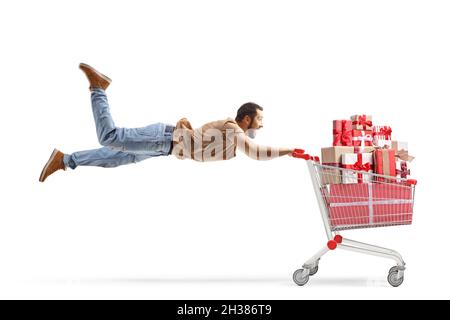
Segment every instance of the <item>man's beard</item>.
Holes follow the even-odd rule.
[[[249,138],[253,139],[255,138],[257,133],[257,129],[251,128],[253,124],[254,120],[254,118],[253,118],[249,126],[249,130],[248,128],[246,134]]]
[[[255,138],[257,133],[257,129],[248,129],[246,133],[246,134],[249,138],[253,139]]]

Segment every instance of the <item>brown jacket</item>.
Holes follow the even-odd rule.
[[[235,120],[231,118],[210,122],[197,129],[193,129],[191,124],[185,117],[178,121],[174,132],[173,141],[173,147],[172,154],[181,159],[192,159],[198,161],[209,161],[228,160],[236,156],[236,133],[243,133],[243,130],[239,128]]]

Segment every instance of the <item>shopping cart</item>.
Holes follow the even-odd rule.
[[[393,250],[355,241],[342,237],[338,232],[343,230],[378,227],[406,225],[412,223],[414,196],[416,180],[380,175],[358,170],[354,170],[320,164],[318,157],[310,156],[299,149],[293,152],[294,157],[306,160],[319,206],[328,239],[327,245],[305,263],[302,268],[293,273],[293,280],[297,285],[302,286],[306,284],[311,276],[318,272],[320,258],[330,251],[341,249],[392,259],[397,264],[389,270],[387,280],[392,286],[397,287],[401,285],[404,279],[405,263],[399,253]]]

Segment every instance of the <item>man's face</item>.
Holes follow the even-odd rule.
[[[252,121],[250,117],[248,117],[249,119],[249,124],[248,128],[246,132],[247,136],[253,139],[254,138],[256,137],[256,131],[262,128],[263,126],[263,115],[262,111],[258,109],[253,121]]]
[[[253,122],[249,128],[250,129],[259,129],[263,127],[263,112],[261,110],[257,109],[257,113],[254,119],[253,118]]]

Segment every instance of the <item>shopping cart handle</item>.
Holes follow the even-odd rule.
[[[292,156],[296,158],[307,160],[310,160],[314,158],[310,156],[310,155],[302,153],[297,153],[293,152]]]

